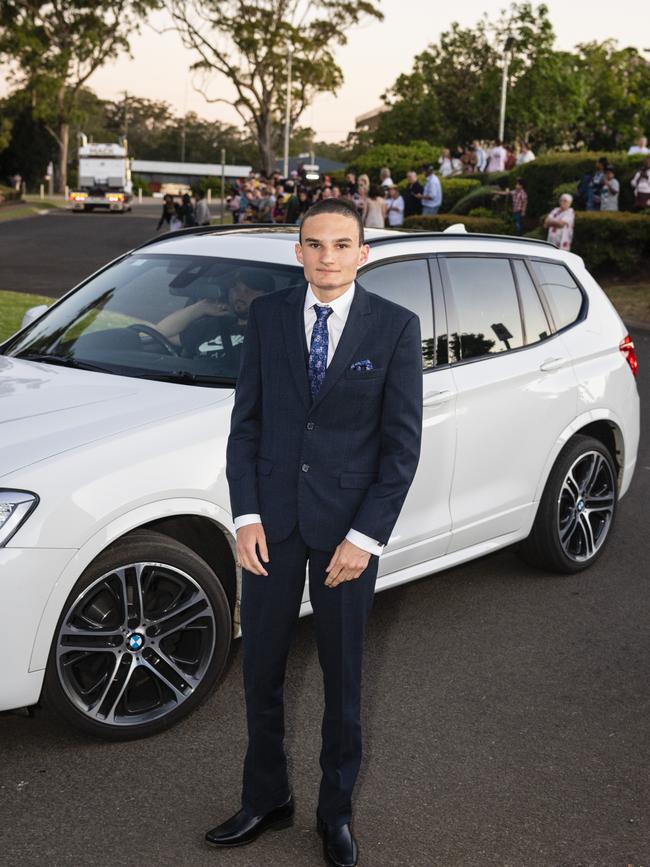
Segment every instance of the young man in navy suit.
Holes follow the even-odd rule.
[[[291,825],[294,808],[283,745],[284,727],[283,684],[291,637],[298,618],[307,564],[319,660],[323,674],[325,702],[320,759],[322,772],[317,811],[317,828],[323,839],[326,861],[336,867],[354,867],[359,851],[351,830],[352,792],[361,761],[360,689],[365,625],[372,606],[379,557],[394,527],[419,462],[422,418],[422,364],[420,326],[417,314],[364,290],[355,280],[357,269],[369,259],[361,220],[352,203],[329,199],[313,205],[304,218],[295,251],[308,283],[255,298],[250,308],[227,450],[227,475],[237,538],[237,559],[242,568],[241,615],[244,677],[249,741],[243,772],[242,807],[233,817],[207,833],[206,840],[215,847],[248,844],[266,830]]]

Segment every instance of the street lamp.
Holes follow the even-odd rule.
[[[498,137],[501,142],[504,138],[506,98],[509,62],[510,62],[510,53],[514,44],[514,37],[508,33],[504,47],[504,59],[502,75],[501,96],[500,106],[499,129]]]
[[[283,175],[285,179],[288,178],[289,170],[289,148],[290,126],[291,96],[292,74],[292,44],[287,45],[288,53],[287,79],[286,100],[285,123],[284,146],[284,156]]]

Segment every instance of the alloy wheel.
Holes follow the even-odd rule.
[[[115,568],[93,581],[73,602],[62,622],[57,636],[56,661],[60,682],[69,700],[91,720],[113,726],[138,726],[163,717],[183,703],[195,692],[210,664],[215,649],[216,635],[215,615],[208,596],[190,575],[171,565],[144,560]]]
[[[567,557],[576,562],[584,562],[591,559],[603,545],[610,528],[614,512],[616,496],[616,484],[610,464],[602,454],[596,451],[588,451],[579,456],[572,464],[564,479],[558,500],[557,517],[560,544]]]

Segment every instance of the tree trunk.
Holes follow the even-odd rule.
[[[69,148],[69,124],[65,122],[61,122],[59,126],[58,143],[58,164],[56,168],[56,177],[57,181],[56,188],[56,192],[64,194],[67,183],[67,172]]]
[[[257,142],[261,165],[261,169],[269,178],[275,169],[275,156],[273,142],[273,122],[271,116],[265,116],[257,119]]]

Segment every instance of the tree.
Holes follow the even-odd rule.
[[[192,68],[205,76],[198,88],[209,102],[223,102],[234,107],[257,144],[261,166],[268,174],[274,169],[275,155],[282,135],[289,47],[292,55],[292,83],[290,121],[292,128],[318,92],[336,92],[344,79],[332,52],[333,46],[346,44],[346,31],[367,16],[382,20],[382,14],[372,0],[167,0],[168,7],[185,46],[195,51],[198,58]],[[206,92],[209,77],[216,72],[226,79],[233,92],[232,96],[212,96]]]
[[[585,145],[591,150],[617,150],[627,148],[650,124],[650,65],[635,48],[628,47],[619,49],[615,40],[607,40],[601,43],[593,42],[576,45],[578,52],[577,60],[584,78],[586,94],[581,114],[577,119],[577,125]]]
[[[59,192],[63,192],[67,179],[71,123],[74,119],[80,91],[94,72],[119,52],[129,50],[129,37],[135,33],[143,16],[150,10],[160,5],[159,0],[32,0],[3,0],[0,4],[0,57],[12,65],[12,76],[16,83],[29,91],[35,118],[41,118],[58,146],[56,185]]]

